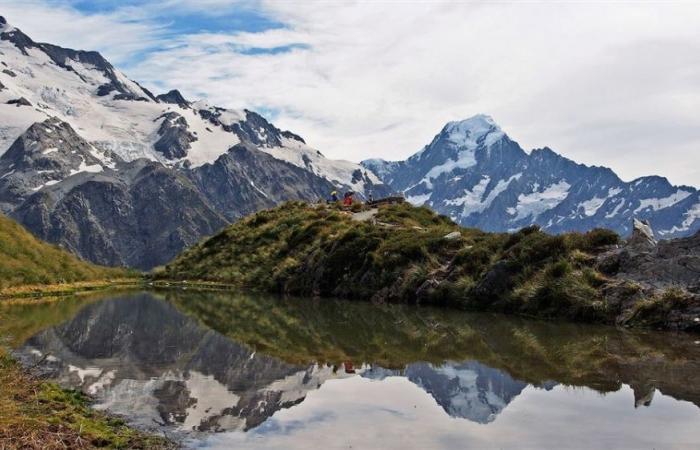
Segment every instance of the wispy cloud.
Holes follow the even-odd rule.
[[[582,3],[340,2],[185,0],[146,2],[135,0],[119,4],[101,1],[89,11],[77,3],[35,2],[32,7],[44,15],[24,14],[26,2],[8,2],[14,10],[12,21],[43,39],[73,46],[98,48],[119,61],[130,76],[158,89],[179,88],[191,97],[204,96],[222,106],[259,108],[275,112],[278,125],[296,131],[327,155],[358,160],[368,157],[404,158],[426,144],[445,122],[482,112],[491,114],[511,136],[528,148],[547,145],[571,158],[591,164],[610,165],[626,179],[655,172],[682,183],[700,185],[700,26],[700,6],[693,3]],[[42,31],[59,16],[70,23]],[[142,56],[129,60],[129,51]]]
[[[120,12],[84,14],[64,2],[29,0],[20,1],[0,1],[0,14],[6,16],[9,21],[20,28],[36,41],[53,43],[77,49],[99,50],[115,64],[125,63],[143,52],[160,45],[163,35],[167,30],[167,26],[150,20],[144,16],[138,17],[128,16]]]

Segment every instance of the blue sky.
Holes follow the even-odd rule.
[[[284,23],[274,19],[258,8],[255,2],[251,1],[232,2],[230,6],[223,8],[206,7],[196,8],[196,1],[189,7],[175,4],[171,7],[157,7],[158,2],[139,0],[76,0],[72,1],[52,1],[52,3],[59,6],[69,6],[77,12],[86,15],[115,15],[124,16],[134,12],[133,21],[149,22],[159,29],[160,44],[168,45],[167,40],[186,35],[194,35],[202,33],[234,34],[243,32],[258,33],[285,27]],[[304,46],[292,43],[274,48],[236,48],[238,52],[251,55],[267,53],[280,53]],[[121,65],[125,70],[141,61],[144,56],[163,49],[161,45],[154,45],[135,53],[120,61]],[[129,22],[128,16],[125,21]]]
[[[675,183],[700,186],[700,26],[700,3],[678,1],[650,2],[514,2],[386,1],[164,0],[158,1],[0,0],[0,13],[35,39],[69,47],[99,50],[131,78],[158,92],[178,87],[190,100],[203,97],[220,106],[258,110],[275,121],[275,125],[294,131],[330,157],[358,160],[371,157],[402,159],[421,149],[448,122],[481,113],[492,115],[508,135],[527,149],[547,146],[581,163],[610,166],[626,180],[653,173],[665,176]]]

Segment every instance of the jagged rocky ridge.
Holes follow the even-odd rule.
[[[598,227],[609,228],[624,236],[630,235],[632,219],[637,218],[649,221],[655,230],[658,238],[689,236],[700,230],[700,193],[695,187],[671,185],[666,178],[651,175],[625,183],[609,168],[578,164],[545,147],[527,153],[504,133],[490,116],[478,115],[466,120],[449,123],[419,152],[404,161],[391,162],[378,159],[364,161],[363,165],[373,171],[394,190],[403,192],[413,204],[428,206],[465,226],[476,227],[489,231],[509,231],[535,224],[550,232],[583,231]]]
[[[353,162],[329,160],[294,133],[279,129],[255,112],[231,110],[185,99],[177,90],[156,96],[117,70],[97,52],[76,51],[49,44],[38,43],[0,18],[0,136],[0,211],[15,218],[40,238],[60,245],[93,262],[149,269],[168,261],[182,249],[245,214],[291,199],[314,201],[328,196],[331,190],[351,190],[363,195],[373,192],[376,196],[389,191],[374,174]]]

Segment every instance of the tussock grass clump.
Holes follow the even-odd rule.
[[[633,309],[625,323],[628,325],[665,328],[668,323],[681,319],[683,315],[687,314],[690,310],[694,311],[693,318],[695,325],[691,330],[700,330],[700,322],[694,319],[700,316],[699,312],[700,306],[686,293],[680,289],[676,288],[670,288],[665,290],[662,294],[642,301],[635,304]]]

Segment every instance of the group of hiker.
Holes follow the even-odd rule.
[[[352,206],[353,202],[353,197],[355,193],[351,191],[347,191],[346,193],[345,191],[343,198],[343,203],[342,201],[343,206]],[[337,190],[336,192],[335,190],[331,192],[330,197],[329,203],[337,203],[339,200]]]

